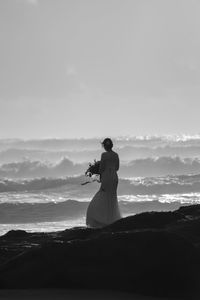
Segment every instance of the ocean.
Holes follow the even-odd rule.
[[[35,140],[31,141],[13,140],[0,140],[0,236],[13,229],[20,229],[28,231],[47,232],[62,230],[76,226],[85,226],[85,217],[88,204],[101,185],[97,182],[92,182],[82,185],[88,179],[83,175],[89,162],[99,158],[102,150],[99,146],[97,139],[81,140]],[[147,211],[162,211],[178,209],[181,205],[200,204],[200,136],[190,137],[171,137],[147,137],[121,138],[114,140],[116,151],[120,154],[121,164],[119,174],[118,197],[121,212],[123,217]]]
[[[77,226],[85,226],[85,216],[87,207],[93,195],[99,188],[99,183],[95,182],[88,183],[87,185],[81,185],[84,179],[84,175],[75,177],[55,179],[56,188],[48,188],[49,184],[54,185],[54,179],[44,179],[21,180],[15,181],[11,180],[1,181],[1,185],[7,186],[7,191],[0,192],[0,235],[1,235],[12,229],[22,229],[31,232],[35,231],[42,232],[55,231]],[[155,210],[157,211],[170,210],[174,210],[183,205],[195,204],[200,203],[200,175],[154,177],[148,178],[144,177],[140,177],[129,179],[120,179],[118,189],[118,198],[121,212],[123,217],[142,212]],[[47,188],[43,185],[45,180]],[[12,190],[15,185],[15,191]]]

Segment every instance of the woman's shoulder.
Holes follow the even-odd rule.
[[[102,157],[106,158],[107,157],[108,158],[113,157],[118,158],[118,154],[114,151],[107,151],[109,152],[104,152],[102,153]]]
[[[114,151],[112,151],[113,155],[116,157],[118,157],[118,154]]]
[[[104,156],[108,153],[106,152],[102,152],[101,156],[103,157]]]

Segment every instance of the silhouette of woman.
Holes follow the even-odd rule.
[[[107,138],[101,143],[105,150],[101,156],[100,169],[100,173],[101,185],[99,191],[95,194],[88,207],[86,218],[86,222],[87,226],[95,228],[102,227],[112,223],[121,218],[118,204],[117,195],[118,177],[117,172],[119,169],[119,158],[117,153],[112,150],[113,146],[113,141],[109,138]]]

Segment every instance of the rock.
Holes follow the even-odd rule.
[[[196,217],[200,217],[200,205],[193,205],[189,206],[184,206],[180,207],[177,211],[178,212],[185,215],[185,216],[189,216],[194,218]]]
[[[28,234],[26,231],[22,230],[11,230],[5,234],[4,237],[13,239],[16,238],[20,238],[18,237],[22,238],[29,235]]]
[[[97,232],[101,232],[101,229],[96,229],[84,227],[74,227],[76,228],[66,229],[66,230],[62,232],[61,237],[62,235],[63,240],[67,241],[76,240],[78,239],[83,240],[89,238],[93,237],[92,236],[97,234]]]
[[[137,232],[108,234],[109,235],[83,241],[79,240],[63,243],[51,243],[18,256],[2,267],[0,271],[0,280],[2,288],[105,288],[118,289],[152,295],[163,296],[185,294],[196,288],[198,254],[194,246],[182,238],[172,233],[152,231]]]
[[[114,223],[107,227],[107,228],[113,231],[123,231],[139,229],[146,229],[151,228],[162,229],[168,225],[170,225],[176,222],[181,219],[183,219],[183,215],[177,212],[145,212],[147,213],[142,213],[134,216],[130,216],[125,218],[123,218]]]
[[[200,206],[181,209],[174,212],[156,212],[144,213],[122,219],[102,229],[78,228],[69,229],[62,232],[42,234],[38,233],[28,234],[22,231],[9,233],[1,238],[0,253],[5,250],[8,244],[7,250],[12,248],[9,261],[6,251],[6,260],[0,267],[0,287],[9,289],[18,288],[80,288],[117,289],[149,295],[158,296],[180,296],[187,295],[191,298],[195,293],[199,294],[200,270]],[[27,245],[31,245],[29,249],[25,249]]]

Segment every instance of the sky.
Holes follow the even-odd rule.
[[[199,134],[200,89],[200,0],[0,0],[0,138],[70,138],[89,137],[167,134]]]

